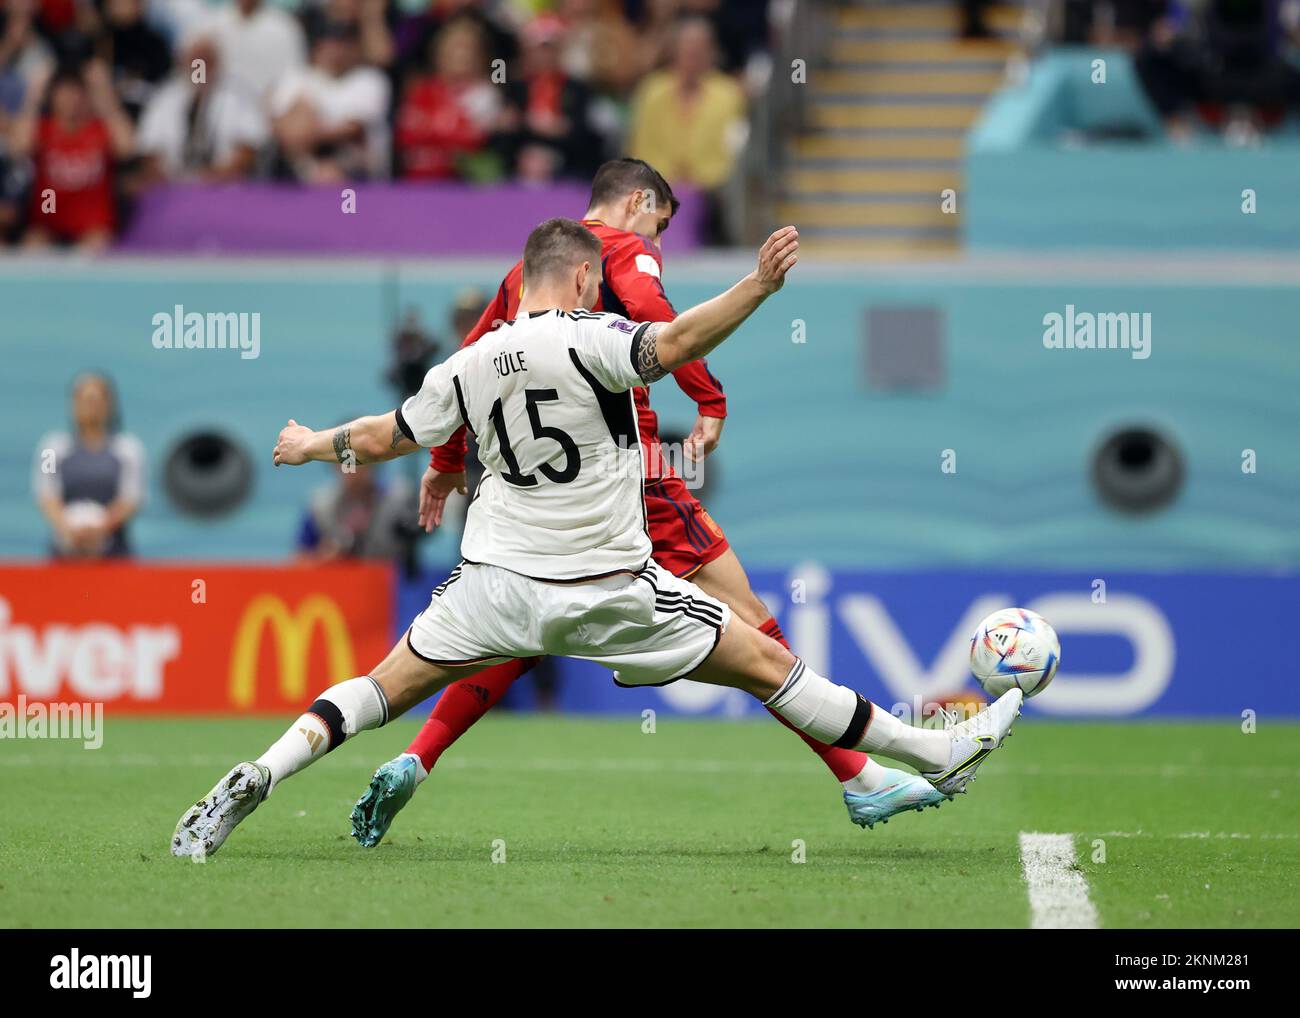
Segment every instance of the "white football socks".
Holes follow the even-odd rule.
[[[406,752],[400,754],[399,759],[409,757],[415,761],[415,768],[416,778],[415,783],[417,788],[428,778],[429,773],[424,766],[418,754]]]
[[[950,761],[952,741],[947,731],[927,729],[903,723],[900,719],[878,707],[874,707],[872,717],[859,748],[899,760],[920,771],[932,771],[946,766]]]
[[[380,727],[388,718],[388,703],[378,684],[370,676],[360,676],[334,685],[321,694],[293,724],[256,762],[268,768],[272,777],[267,794],[282,780],[300,771],[342,743],[344,739],[358,732]]]
[[[857,794],[866,794],[874,791],[883,785],[886,780],[886,769],[869,757],[860,773],[841,783],[846,792]]]
[[[796,728],[821,742],[831,745],[840,745],[856,713],[861,711],[860,698],[856,692],[818,675],[797,658],[786,679],[776,693],[764,704]]]
[[[905,725],[897,718],[859,696],[856,692],[817,674],[797,659],[784,683],[765,704],[797,728],[820,741],[874,753],[898,760],[919,770],[931,771],[947,765],[950,757],[950,737],[944,732]]]

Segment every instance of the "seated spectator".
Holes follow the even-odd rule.
[[[679,16],[699,16],[708,20],[714,29],[715,42],[719,47],[718,66],[727,74],[740,75],[754,57],[766,48],[770,32],[768,17],[769,0],[677,0]]]
[[[46,79],[54,66],[54,53],[36,29],[36,18],[39,5],[38,0],[5,0],[3,9],[0,9],[0,127],[9,118],[14,116],[21,110],[24,98],[34,81]]]
[[[39,441],[35,454],[33,481],[35,497],[52,531],[51,554],[57,557],[118,557],[130,554],[127,525],[142,504],[145,490],[145,452],[137,437],[119,431],[120,419],[113,383],[104,375],[86,372],[73,381],[71,403],[73,431],[49,433]]]
[[[1269,107],[1280,109],[1296,97],[1295,72],[1283,59],[1280,49],[1282,29],[1276,4],[1266,0],[1207,0],[1201,14],[1207,55],[1201,80],[1201,88],[1206,101],[1226,106],[1237,104],[1256,108]]]
[[[555,10],[567,28],[562,46],[562,67],[569,76],[586,84],[595,91],[614,97],[626,97],[644,74],[666,61],[673,24],[678,12],[681,0],[649,0],[644,6],[641,23],[634,30],[626,18],[618,0],[559,0]]]
[[[25,164],[11,160],[2,147],[0,147],[0,246],[10,243],[16,238],[21,223],[27,192],[28,177],[25,171]],[[0,120],[0,131],[4,130],[6,125]]]
[[[1231,142],[1252,143],[1264,128],[1280,123],[1288,109],[1300,99],[1300,72],[1286,57],[1281,46],[1284,30],[1278,6],[1262,0],[1208,0],[1194,12],[1174,0],[1144,3],[1133,0],[1117,9],[1115,37],[1123,43],[1133,32],[1142,32],[1135,63],[1143,87],[1173,138],[1190,138],[1198,119],[1220,128]]]
[[[480,27],[487,61],[501,60],[504,67],[510,65],[518,56],[518,48],[512,25],[513,17],[510,0],[425,0],[424,9],[398,19],[395,40],[398,62],[404,77],[413,72],[418,75],[426,73],[431,44],[447,24],[454,20],[472,20]]]
[[[647,77],[635,92],[628,155],[652,162],[675,186],[690,184],[706,192],[710,206],[706,234],[713,243],[726,242],[717,192],[731,175],[746,132],[745,101],[741,87],[731,78],[715,69],[716,55],[712,26],[703,18],[693,17],[680,22],[674,42],[672,65]]]
[[[559,177],[589,179],[605,156],[602,141],[589,126],[591,95],[585,85],[567,76],[561,66],[564,25],[557,17],[545,15],[532,20],[523,31],[522,72],[505,85],[505,102],[494,141],[515,178],[531,181],[544,181]]]
[[[171,66],[171,50],[165,38],[145,21],[145,0],[104,0],[105,31],[104,36],[115,85],[127,114],[135,121],[157,85],[166,77]]]
[[[214,42],[229,83],[242,90],[264,108],[282,77],[302,68],[306,62],[306,43],[302,27],[294,16],[261,0],[228,0],[223,5],[199,18],[185,37],[186,44],[198,37],[206,37]]]
[[[101,26],[96,4],[80,0],[38,0],[36,22],[38,30],[53,49],[56,62],[61,65],[80,65],[95,55],[95,41]]]
[[[114,163],[131,155],[135,141],[132,126],[117,100],[108,69],[101,61],[90,61],[80,72],[66,69],[53,76],[47,89],[31,88],[10,137],[14,155],[31,157],[35,167],[25,244],[40,247],[57,241],[90,250],[106,248],[118,223],[114,187]],[[49,98],[42,110],[43,91]]]
[[[303,20],[309,39],[314,41],[320,33],[332,24],[347,24],[357,26],[361,63],[378,68],[390,68],[395,60],[395,45],[393,35],[389,28],[386,11],[388,0],[323,0],[316,4],[307,6],[303,13]]]
[[[25,159],[14,157],[10,152],[8,140],[13,121],[24,107],[24,98],[32,88],[41,89],[55,65],[53,52],[36,28],[37,0],[5,0],[0,12],[0,244],[11,240],[18,231],[30,182]]]
[[[1200,96],[1200,84],[1198,80],[1198,55],[1171,3],[1155,5],[1151,11],[1154,16],[1149,24],[1135,26],[1142,32],[1135,57],[1135,69],[1145,92],[1162,119],[1169,135],[1176,140],[1185,140],[1191,136]]]
[[[314,491],[299,528],[298,549],[300,558],[315,562],[324,562],[347,558],[363,558],[405,562],[418,532],[415,522],[417,509],[413,487],[399,477],[385,485],[374,468],[359,464],[353,471],[340,471],[339,480]]]
[[[387,119],[390,91],[388,79],[381,71],[360,65],[359,30],[355,24],[333,22],[323,26],[313,45],[311,65],[288,73],[276,89],[271,104],[274,134],[289,174],[302,181],[331,182],[387,175]]]
[[[395,146],[402,176],[409,179],[486,178],[500,176],[494,155],[486,151],[490,134],[497,123],[502,107],[502,89],[491,83],[482,27],[470,18],[458,18],[448,22],[431,43],[426,73],[408,83],[396,116]]]
[[[151,98],[141,118],[137,134],[137,153],[144,157],[144,178],[151,182],[180,179],[216,181],[240,179],[252,174],[259,149],[269,140],[268,120],[245,93],[231,86],[223,78],[220,59],[212,42],[201,38],[184,50],[172,76]],[[201,62],[205,73],[198,75],[194,69],[196,60]]]

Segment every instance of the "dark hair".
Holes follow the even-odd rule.
[[[643,160],[631,158],[621,158],[605,162],[599,167],[593,179],[589,209],[621,199],[631,192],[649,190],[653,192],[658,203],[669,208],[672,214],[676,213],[680,204],[665,178],[649,164]]]
[[[54,92],[60,85],[72,85],[86,92],[87,88],[80,68],[76,65],[68,62],[64,62],[57,65],[54,71],[47,80],[43,103],[48,107]]]
[[[598,265],[601,258],[601,242],[594,234],[579,222],[566,218],[558,217],[544,221],[530,233],[524,249],[523,270],[525,284],[557,274],[586,260]]]

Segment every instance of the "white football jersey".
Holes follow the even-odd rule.
[[[461,553],[468,562],[493,564],[537,579],[575,581],[641,569],[651,556],[643,496],[643,461],[631,388],[644,385],[634,368],[633,345],[647,326],[610,313],[550,311],[533,312],[501,326],[427,372],[421,389],[396,412],[399,425],[410,438],[426,448],[443,444],[463,422],[474,435],[485,473],[470,505]]]

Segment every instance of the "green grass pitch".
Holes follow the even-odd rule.
[[[281,787],[206,865],[171,858],[168,843],[177,817],[233,763],[255,756],[283,730],[283,720],[109,720],[99,751],[64,742],[0,742],[0,925],[22,927],[183,926],[710,926],[1021,927],[1031,920],[1018,851],[1019,832],[1069,833],[1103,927],[1288,927],[1300,922],[1300,814],[1300,725],[1267,725],[1247,736],[1233,723],[1062,724],[1027,716],[967,794],[937,810],[905,814],[869,832],[848,823],[836,782],[793,736],[770,721],[731,723],[659,717],[657,733],[643,735],[639,715],[625,720],[492,716],[449,752],[377,850],[363,850],[347,837],[349,809],[375,766],[402,750],[416,727],[407,720],[358,738]],[[504,844],[505,862],[493,862],[494,845]]]

